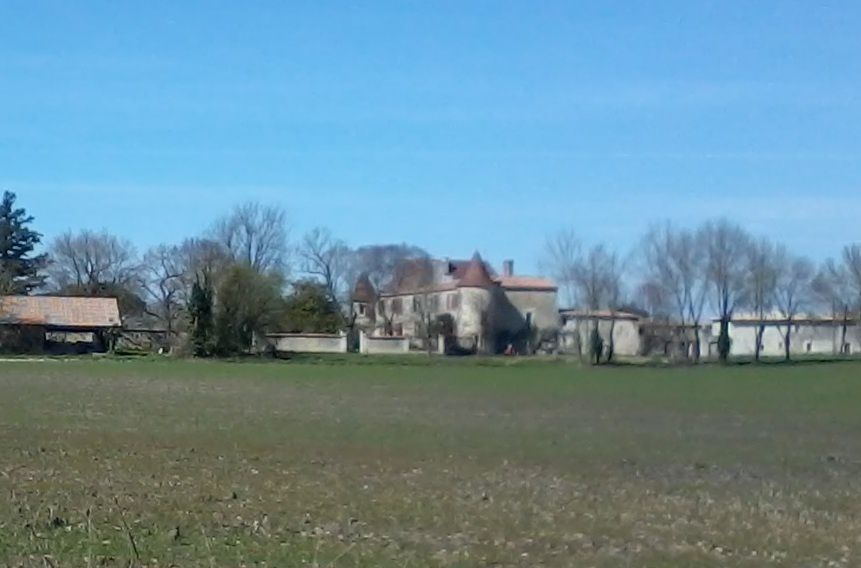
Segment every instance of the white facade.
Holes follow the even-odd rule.
[[[590,342],[592,330],[597,327],[603,341],[605,353],[609,350],[612,341],[614,355],[631,357],[641,355],[641,332],[639,316],[622,312],[593,312],[573,310],[563,310],[561,314],[563,325],[561,331],[561,338],[560,347],[564,352],[580,355],[584,355],[590,352]]]
[[[730,355],[738,357],[753,357],[756,351],[756,338],[758,331],[762,329],[761,357],[785,357],[785,348],[786,334],[789,329],[790,355],[849,355],[861,353],[861,331],[857,321],[851,320],[844,324],[840,319],[803,317],[789,323],[783,320],[769,319],[761,320],[740,317],[733,320],[729,325],[730,345]],[[720,323],[716,320],[713,324],[712,336],[716,338],[719,334]]]
[[[277,352],[314,353],[347,353],[347,338],[345,334],[288,333],[268,334],[267,339]]]
[[[360,345],[359,352],[363,354],[405,354],[410,352],[410,342],[408,338],[404,337],[371,337],[360,331]]]

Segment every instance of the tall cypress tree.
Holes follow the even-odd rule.
[[[35,248],[41,241],[42,235],[29,227],[34,218],[26,213],[25,208],[15,208],[16,195],[6,190],[0,202],[0,293],[9,294],[27,294],[44,283],[45,277],[39,273],[47,264],[47,254],[32,255]]]
[[[198,277],[193,284],[188,307],[191,326],[191,344],[194,356],[203,357],[211,355],[213,324],[213,290],[206,277],[202,282]]]

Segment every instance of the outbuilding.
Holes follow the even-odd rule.
[[[122,326],[117,299],[112,297],[21,296],[0,296],[0,349],[13,352],[80,353],[108,351],[111,347],[116,333]]]

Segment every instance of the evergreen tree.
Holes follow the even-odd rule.
[[[261,273],[245,263],[238,263],[228,268],[221,279],[216,293],[218,306],[215,314],[214,337],[214,352],[220,356],[231,356],[246,353],[252,348],[256,337],[263,335],[278,319],[282,306],[282,280],[276,272]]]
[[[27,215],[25,208],[15,208],[16,195],[6,190],[0,202],[0,294],[27,294],[44,283],[45,277],[38,273],[46,266],[47,255],[32,255],[34,249],[40,243],[42,235],[28,227],[34,217]]]
[[[604,341],[598,329],[596,323],[596,327],[592,329],[590,336],[590,353],[594,364],[597,365],[601,363],[601,360],[604,349]]]
[[[301,281],[294,283],[293,293],[284,300],[284,313],[281,326],[284,331],[291,332],[320,333],[336,333],[341,327],[343,319],[339,311],[338,305],[333,301],[325,286],[319,283],[311,281]]]
[[[211,355],[212,345],[213,319],[213,293],[212,288],[207,281],[202,282],[197,278],[193,285],[188,306],[188,311],[191,322],[191,340],[193,355],[200,357]]]

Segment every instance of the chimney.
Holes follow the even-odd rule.
[[[503,277],[510,277],[514,275],[514,260],[505,260],[503,263]]]

